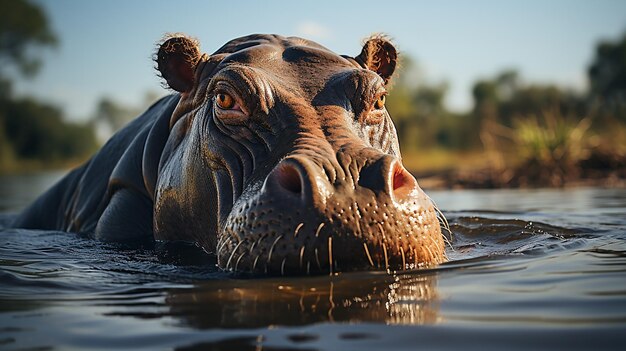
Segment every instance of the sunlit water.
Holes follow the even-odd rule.
[[[117,349],[244,350],[372,350],[461,349],[465,350],[558,349],[626,349],[626,190],[601,189],[541,190],[449,191],[428,192],[446,214],[452,230],[452,246],[447,253],[452,261],[435,269],[398,273],[354,273],[320,277],[253,279],[237,277],[216,270],[213,263],[193,249],[184,247],[130,248],[96,242],[69,233],[0,229],[0,350],[104,350]],[[10,212],[21,208],[62,174],[0,177],[0,212]]]

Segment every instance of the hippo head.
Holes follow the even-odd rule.
[[[299,38],[270,35],[252,35],[230,41],[211,55],[201,54],[196,41],[184,36],[172,36],[160,46],[156,56],[158,69],[169,87],[181,93],[181,98],[170,120],[170,133],[160,161],[155,193],[154,222],[155,240],[193,240],[206,251],[217,255],[218,266],[226,270],[273,274],[295,274],[374,269],[400,270],[440,263],[445,259],[443,239],[435,207],[402,164],[396,132],[385,105],[388,84],[396,66],[397,54],[393,45],[383,37],[374,37],[366,41],[360,54],[355,57],[341,56],[313,42]]]

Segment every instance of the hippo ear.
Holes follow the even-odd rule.
[[[377,73],[381,76],[386,84],[388,83],[395,70],[398,57],[396,49],[390,41],[384,36],[377,35],[368,39],[365,43],[361,52],[355,59],[358,62],[362,65]]]
[[[169,37],[160,45],[155,58],[157,64],[157,68],[169,87],[179,92],[188,92],[194,87],[194,73],[201,57],[198,41],[183,35],[174,35]]]

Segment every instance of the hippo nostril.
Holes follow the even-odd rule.
[[[417,187],[417,182],[413,176],[402,166],[396,161],[392,169],[391,176],[391,186],[393,197],[399,200],[407,196],[412,191]]]
[[[396,167],[396,168],[393,175],[392,182],[392,190],[395,191],[403,186],[408,183],[408,180],[403,171],[400,167]]]
[[[394,157],[385,155],[372,164],[368,165],[361,169],[358,182],[359,186],[369,189],[377,193],[382,192],[392,196],[397,200],[401,200],[407,196],[417,187],[417,182],[413,176],[402,166],[401,162]]]
[[[300,174],[297,169],[293,166],[288,164],[283,164],[279,166],[276,172],[276,178],[280,186],[286,190],[295,194],[301,194],[302,190],[302,180]]]

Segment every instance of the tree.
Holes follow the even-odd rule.
[[[557,110],[566,115],[584,116],[585,112],[584,99],[578,94],[572,91],[565,90],[554,85],[547,84],[532,84],[522,83],[517,72],[513,70],[506,70],[491,79],[483,80],[476,82],[472,90],[474,101],[473,118],[481,124],[495,122],[510,127],[515,118],[531,115],[540,115],[545,112]]]
[[[437,143],[443,143],[445,147],[449,146],[449,136],[441,134],[442,119],[450,115],[445,106],[445,99],[448,88],[448,84],[444,82],[434,84],[427,81],[416,63],[411,58],[404,56],[402,62],[400,72],[394,81],[386,105],[397,127],[402,150],[411,152],[420,150],[426,147],[433,147]]]
[[[499,110],[503,102],[512,100],[519,88],[519,75],[517,71],[509,69],[504,71],[499,74],[493,80],[481,80],[475,83],[472,90],[472,94],[474,99],[474,115],[480,117],[480,119],[493,121],[502,117]]]
[[[101,122],[109,126],[113,132],[120,129],[136,115],[135,111],[119,104],[110,98],[106,97],[102,97],[98,103],[96,108],[95,119],[96,122]]]
[[[58,41],[51,29],[45,13],[38,5],[27,0],[0,0],[0,170],[8,170],[20,165],[18,161],[29,160],[43,161],[43,164],[71,159],[83,158],[95,150],[96,146],[94,133],[91,126],[65,122],[61,108],[43,103],[28,97],[14,97],[11,93],[11,82],[6,68],[14,66],[18,73],[26,77],[32,77],[37,71],[41,64],[37,49],[56,46]]]
[[[605,41],[598,44],[593,61],[588,71],[592,95],[601,97],[609,101],[616,99],[621,99],[622,104],[626,98],[626,32],[621,39],[616,42]]]
[[[143,100],[140,104],[131,106],[123,104],[109,97],[103,97],[99,100],[91,117],[91,123],[101,141],[106,141],[114,133],[122,128],[128,123],[138,116],[157,100],[162,96],[153,91],[147,91],[144,96]]]
[[[41,62],[35,55],[32,49],[43,47],[53,47],[57,45],[58,41],[56,36],[50,28],[47,17],[40,7],[26,0],[0,0],[0,79],[6,79],[5,75],[2,71],[8,65],[15,65],[21,73],[27,76],[31,76],[35,74],[40,66]]]

